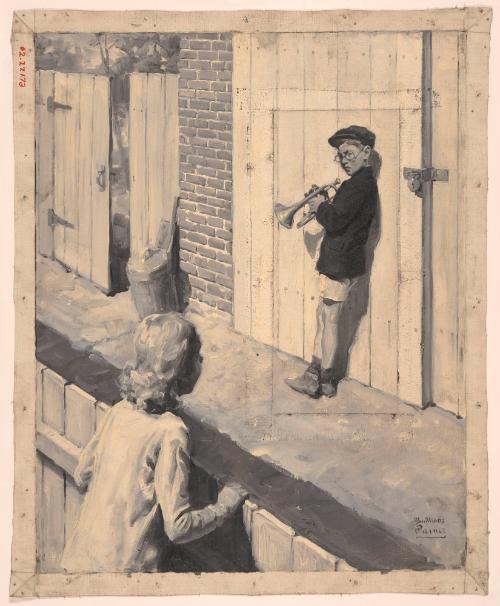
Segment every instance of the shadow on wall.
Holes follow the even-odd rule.
[[[378,197],[375,215],[371,227],[366,247],[366,272],[357,283],[353,286],[345,303],[341,309],[338,324],[338,346],[333,365],[334,371],[334,376],[340,380],[346,377],[349,361],[349,353],[356,336],[362,317],[367,314],[370,290],[370,281],[375,249],[380,239],[381,213],[380,200]],[[374,177],[378,180],[382,164],[382,159],[379,153],[373,150],[371,157],[371,164]]]

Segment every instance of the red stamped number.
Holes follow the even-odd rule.
[[[26,78],[26,63],[25,59],[26,53],[26,47],[21,46],[18,51],[18,87],[26,87],[27,83]]]

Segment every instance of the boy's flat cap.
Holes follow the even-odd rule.
[[[335,132],[328,140],[329,144],[333,147],[338,148],[346,140],[355,140],[360,142],[363,146],[367,145],[373,148],[375,143],[375,134],[365,127],[356,125],[352,125],[345,128],[343,128]]]

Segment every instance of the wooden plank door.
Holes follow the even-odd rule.
[[[348,376],[416,404],[421,404],[422,388],[421,348],[422,330],[422,205],[408,189],[401,173],[402,165],[421,165],[421,89],[422,33],[399,33],[343,32],[314,34],[256,34],[235,36],[235,129],[241,122],[242,136],[235,138],[235,157],[239,157],[234,176],[235,328],[290,354],[310,360],[315,330],[315,311],[319,296],[318,279],[315,264],[322,229],[313,222],[304,230],[285,230],[273,219],[273,202],[298,202],[313,183],[321,185],[342,175],[333,160],[334,153],[326,139],[338,128],[356,123],[372,129],[377,135],[376,148],[383,162],[378,181],[381,207],[378,241],[367,291],[349,304],[359,316],[356,333],[350,349]]]
[[[178,116],[178,76],[174,74],[136,73],[130,75],[129,155],[130,161],[130,210],[131,256],[138,257],[144,249],[155,245],[158,235],[161,220],[171,220],[176,198],[179,193],[179,145]]]
[[[54,188],[53,211],[51,223],[53,228],[54,257],[74,272],[90,280],[106,292],[111,289],[109,268],[110,244],[110,190],[109,186],[110,130],[110,87],[108,77],[85,74],[70,74],[54,73],[53,113],[54,117]]]

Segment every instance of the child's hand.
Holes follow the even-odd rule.
[[[248,493],[242,486],[235,482],[231,481],[224,485],[219,495],[219,500],[223,500],[225,502],[229,505],[236,506],[240,504],[248,495]]]

